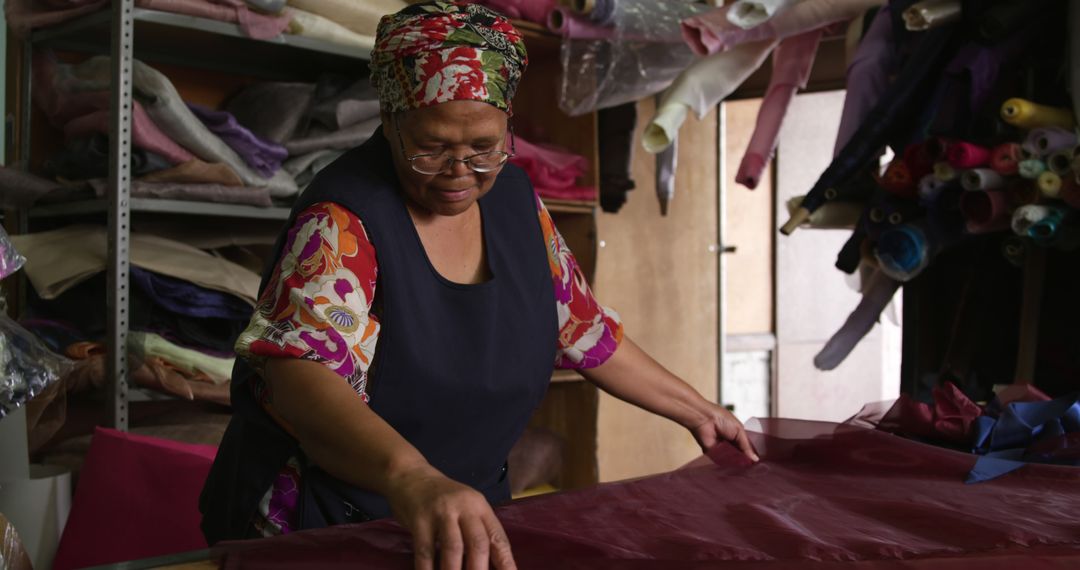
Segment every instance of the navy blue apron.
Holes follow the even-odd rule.
[[[379,130],[367,143],[349,152],[322,171],[295,204],[288,228],[299,212],[318,202],[336,202],[359,216],[375,249],[379,270],[372,311],[382,323],[368,384],[371,408],[423,454],[429,463],[449,477],[479,490],[493,505],[509,499],[506,458],[546,391],[553,368],[557,334],[557,318],[551,272],[530,182],[522,170],[506,164],[489,193],[479,200],[490,281],[472,285],[453,283],[439,275],[429,261],[409,215],[393,168],[389,145]],[[256,402],[249,381],[255,372],[239,358],[232,379],[233,415],[200,498],[203,531],[209,543],[251,537],[251,522],[257,505],[289,457],[303,454],[298,442],[278,426]],[[303,468],[297,530],[391,516],[389,505],[383,496],[344,483],[312,464]],[[277,242],[275,259],[281,254],[286,232]],[[266,288],[270,266],[259,289]]]

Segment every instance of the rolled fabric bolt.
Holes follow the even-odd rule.
[[[912,177],[909,169],[906,163],[902,159],[897,158],[890,163],[883,174],[879,183],[884,189],[894,195],[905,198],[913,198],[917,196],[917,186],[916,182]]]
[[[1059,127],[1067,129],[1075,128],[1075,119],[1070,109],[1040,105],[1020,98],[1013,98],[1005,101],[1002,105],[1000,113],[1002,120],[1010,124],[1023,129],[1033,129],[1043,127]]]
[[[615,28],[599,26],[595,24],[588,19],[564,7],[557,6],[548,13],[547,24],[548,29],[564,38],[582,40],[609,40],[615,35]]]
[[[949,146],[946,155],[946,160],[953,168],[960,169],[976,168],[988,164],[991,156],[990,150],[984,147],[967,142],[959,141]]]
[[[887,219],[888,223],[895,226],[904,223],[905,219],[902,213],[898,212],[893,212],[887,215]]]
[[[1046,165],[1041,159],[1029,159],[1021,161],[1018,165],[1018,173],[1021,177],[1032,180],[1037,179],[1039,175],[1046,171]]]
[[[811,217],[811,212],[807,209],[800,206],[789,218],[789,220],[782,226],[780,230],[783,235],[790,235],[799,226],[807,221]]]
[[[1036,184],[1041,194],[1046,197],[1055,199],[1058,198],[1062,187],[1062,178],[1057,174],[1050,171],[1045,171],[1036,180]]]
[[[876,223],[881,223],[886,221],[886,214],[882,208],[877,207],[870,209],[868,217],[871,222]]]
[[[855,227],[862,213],[862,205],[854,202],[837,201],[827,203],[815,210],[805,224],[809,227],[820,229],[851,229]],[[795,196],[787,201],[786,205],[789,215],[793,215],[798,209],[804,196]]]
[[[754,28],[772,18],[776,13],[785,9],[798,0],[736,0],[726,15],[728,21],[737,26],[744,29]]]
[[[910,144],[904,150],[903,155],[903,159],[910,172],[912,179],[916,180],[920,180],[928,174],[932,173],[934,160],[929,154],[927,148],[927,141],[920,143]]]
[[[1073,169],[1073,163],[1074,159],[1072,155],[1072,149],[1055,152],[1048,156],[1045,163],[1048,170],[1062,177],[1067,176]]]
[[[934,163],[933,172],[935,177],[942,181],[947,181],[955,179],[958,176],[956,171],[948,162],[942,161]]]
[[[906,28],[910,31],[923,31],[949,23],[960,19],[962,11],[960,0],[924,0],[910,6],[902,14]]]
[[[679,129],[686,118],[689,110],[687,105],[680,103],[671,103],[661,106],[653,120],[646,128],[642,136],[642,144],[649,153],[658,153],[671,144],[677,138]]]
[[[1016,174],[1018,169],[1018,164],[1020,160],[1020,145],[1016,143],[1003,143],[994,148],[991,155],[990,165],[993,170],[999,174],[1006,176]]]
[[[990,190],[1001,188],[1005,182],[1004,178],[992,169],[986,168],[978,168],[964,171],[960,177],[961,185],[964,189],[969,191]]]
[[[1010,208],[1010,199],[1006,193],[999,191],[967,191],[962,194],[960,202],[960,210],[966,222],[965,227],[966,231],[971,234],[980,234],[1009,229],[1011,221]]]
[[[1070,130],[1054,127],[1044,127],[1030,130],[1027,140],[1036,153],[1040,156],[1044,157],[1053,153],[1067,149],[1071,151],[1077,144],[1077,138],[1076,133]]]
[[[942,190],[948,186],[949,182],[940,180],[931,174],[928,174],[920,179],[918,192],[920,204],[927,207],[935,202]]]
[[[929,263],[931,255],[931,244],[924,230],[920,227],[913,225],[901,225],[882,232],[878,239],[875,255],[881,269],[888,276],[901,282],[909,280],[922,272]]]
[[[595,0],[568,0],[570,1],[560,3],[583,15],[590,15],[595,8],[596,3]]]
[[[1044,244],[1048,243],[1056,232],[1057,225],[1064,217],[1064,213],[1060,207],[1041,205],[1025,205],[1015,210],[1012,217],[1011,226],[1014,233],[1019,236],[1032,238],[1037,243]],[[1034,230],[1036,224],[1047,221]]]

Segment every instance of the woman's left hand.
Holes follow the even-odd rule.
[[[704,451],[723,441],[729,442],[741,451],[755,463],[760,460],[748,438],[744,426],[730,411],[719,405],[706,401],[702,401],[704,408],[703,412],[707,419],[693,426],[686,426],[691,432]]]

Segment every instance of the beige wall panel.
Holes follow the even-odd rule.
[[[735,177],[747,145],[753,133],[760,104],[760,98],[727,102],[724,105],[726,124],[726,175],[723,187],[726,203],[724,234],[725,245],[735,246],[737,251],[726,255],[726,286],[725,325],[727,334],[753,334],[774,332],[774,297],[773,248],[776,234],[773,211],[774,188],[771,165],[767,167],[757,188],[752,191],[736,183]]]
[[[717,121],[715,111],[700,122],[690,118],[680,132],[676,193],[667,217],[661,217],[654,190],[655,157],[636,147],[633,173],[637,186],[619,214],[602,214],[599,220],[599,237],[607,244],[599,252],[597,286],[600,301],[621,313],[628,335],[670,370],[696,387],[706,398],[715,401],[717,388],[717,254],[708,250],[716,241],[717,181]],[[681,427],[602,393],[598,412],[598,456],[601,482],[671,470],[701,454],[691,435]],[[654,106],[652,100],[639,103],[638,142],[645,122],[652,117]]]

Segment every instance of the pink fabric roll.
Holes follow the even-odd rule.
[[[1007,193],[1000,191],[983,191],[978,190],[965,192],[961,195],[960,204],[960,210],[966,221],[966,232],[973,234],[986,233],[1007,230],[1010,226],[1012,215],[1010,209],[1010,198]]]
[[[292,18],[291,13],[287,9],[278,15],[268,15],[250,10],[244,0],[136,0],[136,6],[148,9],[182,14],[238,24],[246,35],[255,39],[268,39],[278,36],[287,28]]]
[[[754,132],[748,145],[736,176],[736,182],[750,189],[756,188],[766,164],[771,160],[776,149],[778,135],[792,98],[797,90],[806,87],[823,31],[818,29],[783,40],[773,51],[773,70],[768,89],[758,113]]]
[[[773,38],[785,38],[810,31],[831,24],[848,20],[863,14],[867,9],[884,4],[883,0],[812,0],[798,3],[779,13],[765,23],[750,29],[742,29],[729,22],[727,16],[728,7],[715,10],[683,20],[682,29],[684,38],[694,52],[704,55],[726,50],[738,44]]]
[[[947,148],[945,160],[954,168],[959,169],[966,169],[979,167],[988,164],[990,160],[991,154],[990,150],[986,148],[972,143],[961,141],[956,141]]]
[[[1004,143],[997,146],[992,150],[990,162],[990,166],[999,174],[1006,176],[1018,173],[1018,165],[1021,159],[1020,149],[1020,145],[1016,143]]]
[[[585,17],[580,15],[565,7],[557,6],[549,11],[545,20],[549,30],[560,35],[564,38],[582,40],[603,40],[612,38],[615,34],[615,29],[611,27],[598,26]]]
[[[132,119],[133,144],[138,147],[157,154],[174,164],[178,164],[194,160],[194,156],[163,133],[147,114],[139,102],[134,101]],[[66,139],[70,140],[84,137],[93,133],[109,134],[110,122],[110,113],[108,109],[109,92],[93,92],[95,93],[72,94],[72,99],[85,101],[98,109],[68,121],[63,127]]]

